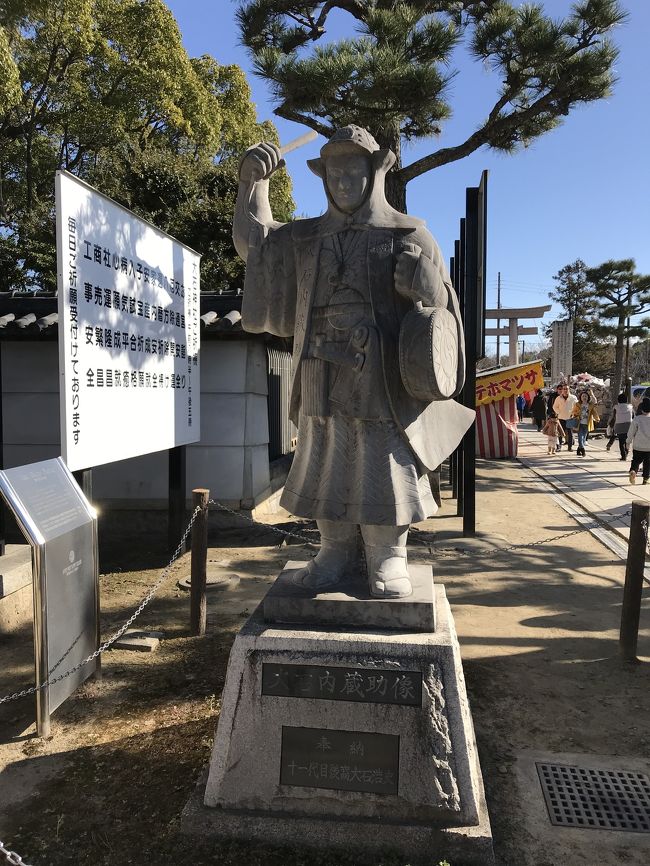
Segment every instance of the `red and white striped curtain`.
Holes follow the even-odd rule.
[[[518,446],[516,397],[508,397],[501,400],[478,406],[476,419],[477,429],[477,455],[486,458],[516,458]]]

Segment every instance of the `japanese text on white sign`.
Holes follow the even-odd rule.
[[[63,457],[70,470],[82,469],[198,441],[200,437],[199,292],[199,255],[66,172],[57,172],[56,186],[61,432]]]

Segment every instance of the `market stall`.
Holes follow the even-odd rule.
[[[513,458],[517,456],[518,443],[516,398],[522,393],[529,403],[536,390],[544,386],[541,360],[512,366],[485,371],[478,371],[476,376],[477,442],[477,455],[487,458]]]

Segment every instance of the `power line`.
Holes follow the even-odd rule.
[[[539,290],[523,289],[512,287],[504,286],[502,283],[501,290],[506,292],[518,294],[526,294],[538,296],[548,294],[548,290],[542,289]],[[495,285],[488,287],[490,291],[496,291],[498,287]]]
[[[546,281],[545,283],[540,283],[532,281],[524,280],[517,278],[503,278],[502,276],[501,283],[508,283],[514,285],[518,285],[535,288],[540,288],[547,289],[551,286],[550,281]],[[492,281],[494,282],[494,278]]]
[[[501,290],[515,296],[521,294],[534,295],[538,296],[550,297],[552,289],[546,288],[541,288],[537,289],[526,287],[505,284],[502,281],[501,286]],[[498,287],[498,284],[487,284],[488,291],[497,291]]]

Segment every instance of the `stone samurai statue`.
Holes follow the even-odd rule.
[[[297,448],[280,503],[294,515],[317,520],[322,546],[314,560],[295,576],[301,584],[319,592],[334,587],[359,571],[359,529],[364,548],[370,592],[374,597],[400,598],[411,594],[406,548],[409,525],[433,515],[436,509],[427,475],[451,453],[473,421],[474,413],[451,399],[461,390],[464,378],[464,345],[457,301],[439,248],[421,220],[394,210],[385,199],[385,176],[396,160],[392,151],[381,149],[369,132],[351,124],[336,131],[309,166],[323,181],[329,209],[321,216],[282,224],[273,220],[268,197],[269,177],[284,163],[279,149],[269,142],[250,147],[240,163],[240,180],[233,232],[237,252],[247,262],[241,321],[245,330],[293,338],[293,375],[290,416],[298,428]]]

